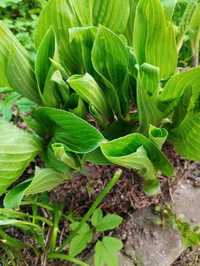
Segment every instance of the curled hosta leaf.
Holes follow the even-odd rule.
[[[165,174],[169,176],[172,175],[173,171],[172,167],[166,158],[152,141],[140,134],[134,133],[118,139],[105,143],[101,144],[101,149],[105,157],[113,163],[123,166],[128,168],[137,170],[144,179],[144,190],[147,194],[151,195],[157,193],[159,190],[159,182],[156,176],[157,170],[161,170]]]
[[[158,128],[151,125],[150,124],[149,133],[149,138],[157,145],[160,150],[167,139],[168,135],[168,134],[167,130],[164,128]]]
[[[93,77],[88,74],[84,74],[86,75],[75,75],[71,76],[68,80],[70,87],[74,89],[78,95],[90,105],[94,107],[99,114],[103,121],[106,122],[110,115],[109,114],[109,108],[108,108],[105,96],[103,92],[99,86],[93,78]]]
[[[54,152],[56,158],[67,165],[69,167],[76,170],[80,169],[80,165],[77,158],[73,157],[73,155],[66,151],[66,150],[63,144],[59,143],[55,143],[51,145]]]
[[[146,62],[147,63],[157,66],[160,70],[160,74],[161,78],[167,78],[176,71],[177,59],[176,42],[174,28],[171,22],[167,19],[162,6],[160,0],[140,0],[137,7],[136,14],[134,29],[133,42],[135,49],[136,56],[139,64],[140,65]]]
[[[15,182],[17,178],[21,176],[21,175],[29,164],[34,158],[41,150],[41,146],[40,142],[37,138],[30,134],[1,119],[0,120],[0,130],[1,134],[0,141],[0,181],[1,179],[0,186],[0,193],[4,193],[9,186],[14,182]]]
[[[45,108],[39,108],[34,114],[35,119],[42,123],[46,125],[47,132],[54,138],[54,142],[62,143],[68,147],[71,151],[79,153],[87,153],[93,150],[95,150],[104,139],[103,135],[95,128],[87,122],[73,114],[69,112],[64,111],[53,108],[49,108],[43,107]]]

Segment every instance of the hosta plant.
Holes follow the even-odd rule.
[[[166,140],[172,144],[178,153],[187,159],[200,161],[200,68],[196,67],[182,72],[178,71],[179,32],[173,22],[173,13],[177,1],[143,0],[50,0],[41,12],[34,35],[36,51],[34,61],[27,52],[1,21],[0,26],[0,86],[10,86],[24,97],[36,103],[36,107],[31,116],[25,118],[30,132],[25,132],[6,122],[1,119],[0,124],[1,135],[0,140],[0,193],[5,193],[16,179],[20,177],[25,169],[37,154],[44,160],[44,168],[36,170],[35,176],[31,179],[19,184],[10,191],[5,199],[5,205],[11,207],[18,205],[23,197],[49,190],[73,176],[73,172],[81,172],[88,161],[98,165],[107,165],[112,164],[135,170],[143,177],[145,194],[152,195],[159,192],[160,188],[158,176],[160,172],[169,177],[173,174],[173,167],[161,149]],[[18,201],[12,201],[12,194],[18,195]]]

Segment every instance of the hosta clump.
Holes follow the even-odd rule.
[[[32,138],[40,138],[37,150],[32,153],[32,158],[39,152],[44,160],[46,169],[38,169],[33,180],[19,185],[9,193],[20,194],[20,199],[29,194],[49,190],[61,182],[70,177],[73,171],[81,171],[87,161],[97,164],[113,164],[135,170],[144,178],[144,191],[150,196],[160,191],[158,172],[170,177],[173,173],[173,168],[162,151],[162,147],[166,140],[170,141],[174,146],[177,152],[185,158],[193,160],[200,160],[200,107],[199,103],[200,95],[200,68],[198,67],[179,73],[177,68],[179,44],[177,25],[176,30],[172,19],[176,1],[144,0],[102,0],[50,0],[42,11],[34,34],[36,51],[34,62],[30,59],[28,54],[2,22],[0,25],[0,86],[12,86],[17,92],[35,102],[37,106],[31,117],[26,120],[32,132]],[[9,183],[3,172],[3,164],[11,157],[8,150],[9,139],[0,138],[2,149],[0,156],[1,183],[4,188],[0,191],[4,193],[16,177],[21,175],[30,160],[29,156],[23,165],[17,163],[18,153],[12,150],[13,158],[16,168],[8,169]],[[2,121],[0,127],[6,136],[14,128]],[[24,146],[20,141],[16,140],[15,144],[22,153]],[[16,206],[16,202],[4,200],[10,207]],[[41,178],[47,174],[56,176],[55,181],[51,178]],[[37,186],[33,186],[35,178],[39,182]],[[196,2],[193,13],[200,4]],[[43,186],[38,187],[41,181]]]

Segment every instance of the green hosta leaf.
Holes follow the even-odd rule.
[[[7,28],[1,21],[0,23],[0,86],[10,86],[14,88],[17,92],[35,102],[40,103],[40,98],[38,93],[37,86],[32,66],[26,51],[17,40],[15,37]]]
[[[9,186],[14,182],[15,182],[17,178],[21,176],[21,175],[29,164],[34,158],[41,150],[41,146],[40,142],[37,138],[30,134],[1,119],[0,120],[0,129],[1,133],[0,142],[0,181],[1,179],[0,186],[0,193],[4,193]]]
[[[45,108],[39,108],[34,114],[35,119],[42,123],[46,126],[47,132],[51,134],[54,138],[54,142],[62,143],[68,147],[71,151],[79,153],[87,153],[93,150],[95,150],[104,139],[103,135],[99,131],[84,120],[69,112],[64,111],[53,108],[49,108],[43,107]]]
[[[149,133],[149,138],[157,145],[160,150],[167,139],[168,135],[168,131],[164,128],[158,128],[151,125],[150,124]]]
[[[95,247],[95,266],[105,266],[103,265],[110,266],[118,266],[118,252],[122,249],[123,245],[121,241],[118,239],[111,237],[104,237],[102,241],[98,241]]]
[[[175,75],[167,82],[162,92],[159,97],[158,106],[161,111],[162,111],[163,115],[163,117],[167,117],[171,112],[173,112],[179,103],[180,100],[183,96],[186,91],[190,88],[192,92],[191,95],[193,94],[193,97],[196,97],[197,92],[199,91],[200,77],[200,68],[198,67],[185,72],[182,72]]]
[[[173,15],[175,7],[177,3],[177,0],[161,0],[161,2],[163,6],[168,17],[171,19]]]
[[[99,86],[93,78],[93,77],[86,73],[85,75],[75,75],[71,76],[68,80],[68,82],[71,88],[75,90],[78,95],[90,105],[94,107],[97,113],[98,112],[100,116],[101,118],[102,116],[102,121],[106,122],[110,115],[105,96],[103,92]]]
[[[80,170],[80,163],[78,162],[78,158],[77,158],[68,152],[66,152],[66,150],[63,144],[59,143],[55,143],[51,145],[54,152],[56,158],[67,165],[69,167],[76,170]]]
[[[41,95],[44,89],[45,83],[45,82],[47,78],[51,65],[50,57],[51,58],[55,57],[54,56],[55,50],[55,36],[52,27],[50,27],[42,40],[37,52],[35,66],[35,71],[38,84],[41,93]]]
[[[38,48],[43,38],[51,25],[55,33],[61,62],[69,76],[72,73],[77,73],[76,70],[79,69],[79,61],[77,61],[76,54],[73,53],[73,47],[70,46],[69,41],[69,34],[68,30],[73,27],[77,27],[81,24],[78,21],[72,5],[72,1],[66,0],[50,0],[45,7],[41,13],[36,27],[35,34],[34,33],[36,47]]]
[[[140,126],[140,130],[146,134],[151,123],[152,124],[158,126],[160,123],[162,117],[160,112],[157,106],[157,99],[159,88],[159,69],[156,67],[146,63],[145,63],[141,65],[139,72],[137,86],[137,101],[139,118]]]
[[[21,183],[17,185],[9,191],[6,195],[4,199],[4,207],[7,208],[14,209],[19,208],[20,205],[25,193],[26,188],[28,187],[31,181],[30,180],[26,180],[26,181]]]
[[[24,196],[32,195],[45,192],[45,191],[49,191],[66,181],[66,180],[70,178],[69,176],[55,171],[52,169],[47,169],[43,168],[45,169],[36,169],[36,172],[33,178],[33,179],[23,182],[19,184],[15,187],[9,191],[4,199],[4,206],[7,208],[17,208],[19,207]]]
[[[130,9],[129,4],[129,0],[122,0],[124,1],[116,0],[91,0],[83,3],[83,1],[81,0],[72,0],[72,2],[78,18],[81,23],[82,26],[94,25],[97,26],[101,24],[109,28],[113,31],[119,33],[123,33],[126,27],[129,16]]]
[[[185,158],[189,160],[193,160],[200,161],[200,112],[198,112],[198,113],[187,116],[187,118],[175,129],[171,131],[171,135],[170,137],[174,145],[177,152]]]
[[[133,40],[136,55],[139,66],[145,62],[159,67],[160,71],[160,77],[165,79],[175,72],[177,64],[177,60],[176,41],[175,37],[174,28],[170,21],[166,17],[163,9],[161,5],[160,0],[140,0],[137,7],[136,14],[134,30]]]
[[[45,169],[37,169],[35,175],[31,181],[30,185],[27,188],[25,192],[25,194],[26,196],[41,193],[47,191],[49,191],[66,181],[70,179],[70,176],[57,172],[52,169],[47,169],[43,168]]]
[[[161,170],[164,174],[168,176],[172,175],[173,171],[172,167],[164,155],[160,151],[154,143],[143,135],[136,133],[134,133],[106,143],[101,144],[101,149],[105,157],[113,163],[123,166],[128,168],[137,170],[144,179],[144,190],[147,194],[151,195],[157,193],[159,190],[159,182],[156,176],[157,170]]]
[[[71,49],[71,53],[75,54],[77,62],[79,62],[78,68],[74,72],[73,67],[72,65],[69,70],[73,73],[84,73],[87,72],[95,76],[95,72],[92,65],[91,58],[91,53],[97,30],[97,28],[93,26],[89,26],[87,27],[78,27],[70,28],[69,31],[69,40]]]
[[[129,45],[132,46],[133,42],[133,34],[134,24],[135,18],[136,8],[138,4],[139,0],[129,0],[130,9],[130,13],[128,22],[126,31],[126,35]]]
[[[129,105],[129,69],[128,70],[129,62],[129,52],[128,48],[124,45],[123,41],[115,34],[111,31],[103,26],[100,26],[98,30],[93,49],[92,54],[92,62],[94,67],[96,71],[101,77],[106,87],[105,92],[109,103],[111,107],[117,115],[123,114],[127,112]],[[102,60],[103,57],[107,60]]]
[[[170,130],[170,137],[173,142],[178,153],[188,159],[195,160],[200,160],[199,151],[200,151],[199,132],[200,107],[199,103],[200,95],[200,91],[199,87],[200,81],[200,68],[198,67],[185,72],[180,73],[173,76],[167,83],[160,97],[159,102],[159,106],[165,116],[166,117],[172,113],[175,113],[172,117],[172,124]]]
[[[108,214],[100,220],[96,225],[96,227],[95,225],[97,231],[99,232],[103,232],[115,229],[116,228],[122,223],[123,219],[119,216],[115,214]]]

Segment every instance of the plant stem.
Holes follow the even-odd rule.
[[[48,255],[48,259],[56,259],[65,260],[73,263],[77,265],[84,266],[89,266],[89,265],[83,262],[78,259],[76,259],[66,255],[58,253],[51,253]]]
[[[51,230],[50,244],[49,242],[50,251],[54,251],[56,247],[57,237],[59,230],[59,226],[60,220],[62,216],[62,211],[63,207],[58,208],[58,206],[55,206],[54,218],[52,232]]]
[[[98,195],[96,199],[93,203],[89,210],[88,211],[83,217],[80,222],[79,226],[77,228],[69,237],[65,242],[64,240],[63,246],[62,244],[61,250],[64,250],[67,243],[69,243],[74,236],[81,228],[90,218],[94,212],[95,210],[101,203],[105,197],[112,189],[115,186],[122,174],[122,170],[120,169],[118,169],[115,173],[112,178],[107,184],[104,188]]]

